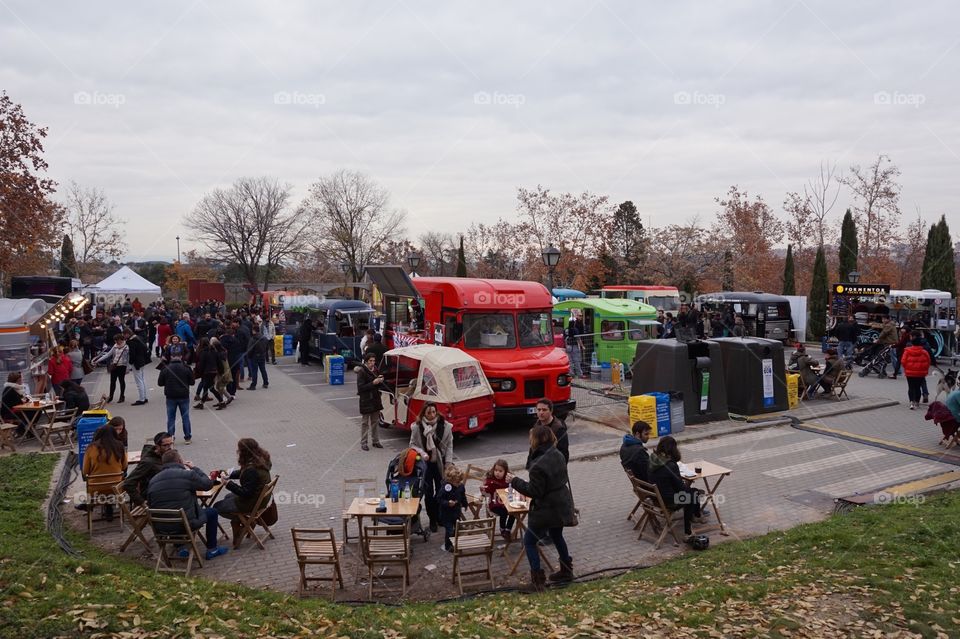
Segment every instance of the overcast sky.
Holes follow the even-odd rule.
[[[0,85],[34,122],[50,128],[45,150],[52,177],[65,186],[70,180],[103,189],[128,221],[129,260],[175,259],[177,234],[183,250],[194,247],[180,221],[204,193],[242,176],[269,175],[291,183],[298,203],[313,180],[343,167],[363,171],[390,190],[393,205],[407,210],[410,237],[428,230],[461,231],[471,222],[514,216],[517,186],[604,193],[616,203],[630,198],[654,227],[715,213],[714,199],[734,184],[762,195],[779,212],[786,191],[799,190],[826,159],[845,168],[887,153],[902,170],[902,209],[908,218],[919,208],[929,222],[945,212],[956,231],[960,152],[958,68],[960,64],[959,8],[954,3],[810,2],[637,3],[616,1],[459,3],[395,2],[45,2],[0,0]],[[834,213],[838,217],[850,199],[844,191]]]

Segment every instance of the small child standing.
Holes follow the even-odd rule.
[[[922,392],[922,383],[928,374],[931,361],[929,353],[922,345],[922,335],[917,331],[912,331],[910,346],[905,347],[901,360],[902,367],[908,383],[908,396],[910,411],[919,408]]]
[[[453,552],[453,538],[455,534],[456,522],[463,517],[463,509],[468,506],[465,489],[463,485],[463,473],[455,466],[449,465],[445,471],[444,476],[445,481],[437,497],[439,508],[439,522],[445,527],[445,541],[443,549],[449,552]]]
[[[506,489],[509,485],[505,478],[510,468],[505,460],[499,459],[487,473],[483,488],[483,492],[489,496],[489,502],[488,507],[489,511],[498,515],[500,523],[500,534],[506,541],[510,539],[514,522],[514,517],[508,513],[507,509],[498,496],[497,491],[501,489]]]

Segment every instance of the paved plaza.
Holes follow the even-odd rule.
[[[734,470],[720,485],[718,507],[729,534],[709,533],[712,544],[758,535],[822,519],[832,513],[835,497],[873,491],[889,485],[941,475],[955,469],[958,457],[941,459],[919,454],[917,449],[938,452],[939,428],[923,419],[924,412],[906,409],[906,381],[854,377],[849,384],[850,402],[812,401],[792,413],[800,422],[911,446],[912,454],[871,443],[794,427],[784,415],[765,424],[724,422],[688,428],[680,439],[685,462],[707,460]],[[280,519],[264,551],[246,540],[241,548],[208,563],[197,574],[207,578],[291,592],[296,589],[298,571],[289,530],[293,527],[331,527],[341,537],[342,479],[368,476],[382,481],[391,458],[408,443],[406,433],[382,429],[383,450],[360,451],[355,381],[350,371],[344,386],[328,386],[319,367],[301,367],[288,356],[269,368],[270,388],[239,392],[237,400],[225,411],[192,410],[193,443],[185,447],[178,423],[177,442],[183,456],[205,470],[235,466],[235,442],[242,437],[255,437],[273,456],[273,473],[280,476],[277,495]],[[570,418],[571,458],[569,469],[576,502],[581,511],[581,526],[564,531],[579,576],[660,562],[687,549],[667,543],[657,551],[649,541],[639,541],[627,514],[636,502],[615,454],[622,432],[597,422],[592,419]],[[528,424],[499,424],[477,437],[457,440],[454,445],[455,462],[464,467],[469,463],[489,467],[497,457],[506,457],[512,468],[523,469]],[[426,541],[413,537],[412,587],[408,592],[409,599],[437,599],[457,594],[451,582],[452,556],[441,550],[442,532]],[[113,403],[109,410],[126,418],[132,450],[165,426],[164,401],[152,366],[148,375],[150,403],[141,407]],[[351,543],[344,554],[346,589],[338,594],[338,600],[365,599],[366,583],[353,579],[357,564],[357,544]],[[496,554],[494,564],[497,586],[516,586],[529,575],[525,561],[511,578],[507,560]],[[124,537],[114,524],[100,523],[94,541],[114,553]],[[93,399],[106,389],[107,377],[98,371],[85,383]],[[133,544],[124,554],[152,566],[141,545]],[[84,525],[79,513],[67,506],[67,518],[80,530]],[[854,410],[859,411],[826,417],[816,411]],[[602,408],[612,415],[627,408],[622,403]],[[127,402],[137,398],[128,376]],[[78,479],[67,496],[83,489]],[[514,544],[510,564],[520,548]]]

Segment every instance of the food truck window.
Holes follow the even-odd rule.
[[[679,309],[679,300],[677,297],[669,296],[650,296],[644,302],[660,310],[669,311],[675,311]]]
[[[553,344],[552,320],[549,313],[522,313],[518,315],[518,321],[520,333],[520,345],[522,348],[529,347],[536,347]]]
[[[459,342],[462,336],[462,325],[458,323],[457,318],[454,314],[446,316],[444,325],[445,345],[454,345]]]
[[[470,349],[505,348],[516,348],[516,333],[513,314],[492,314],[464,313],[463,321],[464,347]]]
[[[601,335],[601,339],[605,341],[622,341],[624,338],[624,321],[603,320],[600,327]]]
[[[635,341],[650,339],[654,337],[653,329],[654,329],[656,325],[641,324],[632,320],[628,322],[628,339]]]
[[[409,307],[406,299],[391,298],[386,309],[387,317],[387,321],[392,324],[399,324],[401,323],[409,325],[410,321]]]

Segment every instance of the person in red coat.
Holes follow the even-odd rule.
[[[901,362],[908,384],[908,396],[911,410],[916,409],[919,405],[921,397],[921,384],[928,374],[931,361],[929,353],[922,345],[922,335],[914,330],[911,334],[911,344],[904,349]]]
[[[156,350],[158,358],[159,357],[164,348],[167,346],[168,340],[171,335],[173,330],[166,317],[161,317],[157,326],[157,345]]]
[[[73,367],[71,359],[65,354],[63,346],[57,346],[51,355],[48,364],[48,371],[54,391],[58,396],[61,392],[61,386],[64,381],[70,379]]]

